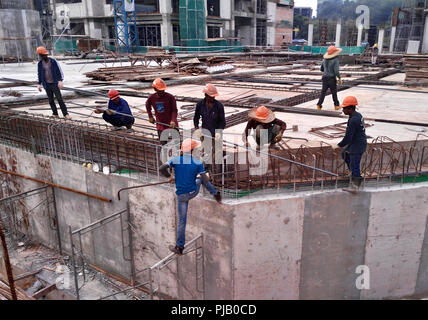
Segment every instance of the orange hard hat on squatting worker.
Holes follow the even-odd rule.
[[[36,54],[40,55],[40,60],[37,65],[38,71],[38,84],[37,89],[41,92],[43,87],[45,90],[48,97],[50,106],[52,111],[52,117],[59,118],[57,107],[55,103],[55,95],[57,99],[64,117],[70,121],[71,117],[68,113],[66,105],[63,100],[61,93],[61,89],[63,88],[63,84],[64,76],[61,68],[59,64],[55,59],[48,57],[48,52],[46,48],[41,46],[36,49]]]
[[[245,129],[243,139],[247,147],[248,145],[248,137],[250,129],[255,129],[255,139],[259,148],[262,142],[269,143],[272,148],[274,145],[282,140],[283,134],[287,127],[285,122],[281,120],[276,118],[274,113],[268,108],[264,106],[259,106],[261,107],[256,107],[250,110],[248,115],[250,119],[249,120]],[[262,132],[267,132],[267,140],[262,137]]]
[[[128,131],[133,131],[132,126],[135,121],[127,101],[120,97],[120,92],[114,89],[110,89],[108,93],[109,101],[107,110],[97,109],[93,112],[98,113],[103,113],[103,119],[107,122],[113,125],[112,131],[119,130],[123,127],[127,127]]]
[[[348,96],[343,101],[341,106],[344,114],[349,116],[345,137],[339,142],[337,146],[333,146],[334,149],[339,148],[343,148],[342,153],[342,157],[347,165],[352,174],[350,186],[349,188],[344,188],[345,191],[355,192],[360,188],[363,178],[361,177],[360,164],[363,153],[367,150],[367,139],[365,129],[365,124],[363,116],[355,110],[358,105],[357,97],[352,96]]]
[[[197,103],[193,120],[195,129],[199,129],[199,122],[202,117],[202,128],[208,130],[213,138],[220,140],[221,138],[221,133],[219,132],[216,133],[216,130],[223,130],[226,125],[224,107],[222,103],[215,99],[219,94],[215,85],[208,83],[202,91],[205,95],[204,99],[201,100]]]
[[[171,170],[174,169],[176,192],[178,207],[178,214],[177,237],[175,245],[170,245],[168,249],[177,254],[182,254],[185,247],[185,232],[188,208],[189,201],[197,196],[199,192],[201,184],[213,195],[215,200],[219,203],[221,203],[221,195],[210,182],[202,162],[192,155],[192,151],[200,147],[201,143],[199,141],[191,139],[185,139],[182,144],[181,148],[182,154],[179,156],[173,158],[161,166],[160,169],[161,174],[168,178],[171,178]]]
[[[322,105],[324,101],[326,93],[329,88],[332,94],[334,105],[335,110],[340,110],[340,104],[337,95],[337,85],[336,78],[337,76],[339,85],[343,84],[342,83],[341,76],[339,70],[339,61],[338,57],[342,50],[341,48],[337,48],[334,46],[330,46],[327,52],[324,56],[324,59],[321,65],[321,71],[324,73],[322,79],[322,89],[321,94],[319,100],[317,104],[317,109],[320,110],[322,109]]]
[[[157,78],[153,81],[152,86],[156,92],[149,96],[146,102],[146,108],[149,118],[150,123],[154,123],[157,122],[156,126],[159,138],[160,138],[163,131],[167,129],[174,129],[178,127],[178,122],[177,118],[178,112],[176,102],[174,96],[164,91],[167,89],[166,83],[160,78]],[[167,143],[167,141],[161,141],[162,146]],[[154,119],[152,112],[153,108],[155,115]]]

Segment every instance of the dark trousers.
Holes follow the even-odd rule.
[[[54,97],[55,95],[57,99],[61,109],[63,116],[66,116],[68,113],[66,106],[64,102],[59,88],[57,84],[51,84],[47,83],[45,88],[49,101],[50,106],[54,115],[58,115],[58,111],[55,102]]]
[[[359,154],[352,153],[352,154],[346,151],[346,149],[342,151],[342,157],[347,165],[349,169],[352,173],[352,177],[360,178],[361,176],[360,167],[360,163],[362,158],[362,154],[358,153]]]
[[[129,129],[131,128],[135,121],[135,119],[130,117],[126,117],[124,116],[120,118],[118,118],[113,115],[108,115],[107,113],[103,113],[103,119],[107,122],[111,124],[116,127],[120,127],[125,126]]]
[[[317,105],[322,107],[322,105],[324,101],[327,90],[330,88],[335,106],[339,106],[340,104],[338,100],[337,93],[337,87],[336,78],[334,77],[323,77],[322,84],[323,82],[321,95],[317,104]]]

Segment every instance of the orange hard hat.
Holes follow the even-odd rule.
[[[268,118],[270,111],[269,109],[264,106],[261,106],[257,108],[256,113],[256,117],[262,120],[264,120]]]
[[[42,55],[48,55],[48,52],[46,48],[42,46],[41,46],[36,49],[36,53]]]
[[[219,95],[217,90],[215,86],[215,85],[208,83],[210,84],[207,84],[203,90],[203,92],[212,97],[215,97]]]
[[[356,106],[358,105],[358,101],[357,101],[356,97],[352,96],[347,96],[343,101],[342,105],[340,106],[343,108],[350,106]]]
[[[119,97],[120,96],[118,91],[114,89],[110,89],[108,93],[109,98],[112,100],[114,100],[114,99]]]
[[[189,152],[196,148],[197,148],[202,144],[196,140],[190,139],[192,138],[188,138],[184,140],[181,147],[181,151],[185,153]]]
[[[336,52],[337,51],[339,50],[334,46],[330,46],[328,49],[327,53],[329,54],[327,55],[330,55]]]
[[[156,78],[153,82],[152,85],[155,89],[160,90],[162,91],[167,89],[167,87],[164,81],[160,78]]]

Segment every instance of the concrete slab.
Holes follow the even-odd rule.
[[[360,299],[360,292],[356,286],[357,275],[355,271],[358,265],[364,265],[364,249],[366,241],[367,229],[370,205],[370,195],[366,193],[361,193],[357,195],[350,195],[344,192],[321,194],[305,197],[305,214],[304,219],[300,287],[300,299]]]

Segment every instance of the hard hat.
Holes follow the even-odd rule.
[[[346,97],[343,101],[343,102],[341,106],[343,108],[351,106],[356,106],[358,105],[358,101],[357,101],[356,97],[353,96],[350,96]]]
[[[49,54],[46,48],[42,46],[41,46],[36,49],[36,53],[42,55],[47,55]]]
[[[119,97],[120,96],[118,91],[114,89],[110,89],[108,93],[109,98],[112,100],[113,100]]]
[[[374,43],[374,48],[377,48],[378,46],[377,42],[375,45]]]
[[[198,147],[200,147],[201,143],[196,140],[190,139],[192,138],[188,138],[184,140],[181,147],[181,151],[185,153],[189,152]]]
[[[157,78],[153,81],[152,86],[153,87],[158,90],[162,91],[167,89],[167,87],[164,81],[160,78]]]
[[[203,90],[203,92],[212,97],[214,97],[218,96],[218,92],[215,86],[215,85],[208,83],[210,84],[207,84]]]

